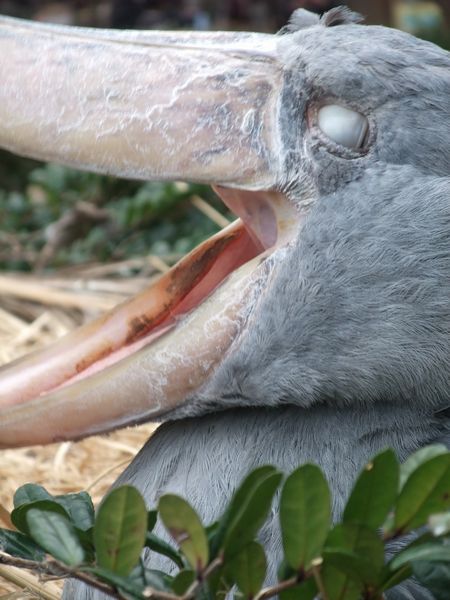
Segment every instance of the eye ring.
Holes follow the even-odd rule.
[[[316,144],[325,145],[330,152],[349,159],[360,158],[368,153],[375,137],[375,124],[370,115],[363,114],[360,110],[347,106],[335,100],[329,100],[309,108],[307,115],[308,127],[316,140]]]

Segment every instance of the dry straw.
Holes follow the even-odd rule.
[[[158,272],[167,269],[167,265],[158,257],[147,257],[110,265],[94,265],[48,278],[19,274],[5,274],[0,276],[0,365],[31,351],[41,347],[142,289]],[[25,482],[39,483],[55,494],[89,490],[96,504],[120,472],[131,460],[155,428],[152,424],[117,432],[106,437],[93,437],[76,444],[69,442],[49,446],[2,451],[0,457],[0,527],[11,527],[9,516],[14,491]],[[55,600],[61,596],[62,583],[55,581],[44,583],[35,576],[11,567],[0,566],[0,598],[4,595],[12,600],[39,598],[47,600]],[[121,279],[121,274],[138,269],[150,276]]]
[[[176,257],[168,257],[167,262],[157,256],[147,256],[109,264],[94,264],[69,268],[49,277],[18,274],[0,274],[0,365],[47,344],[139,291],[166,270]],[[96,505],[118,475],[132,459],[154,430],[156,425],[149,424],[119,431],[107,436],[96,436],[77,443],[66,442],[49,446],[2,451],[0,455],[0,527],[12,527],[9,517],[14,491],[21,485],[28,482],[43,484],[51,493],[58,494],[88,490]],[[42,582],[35,576],[11,567],[0,566],[0,600],[4,594],[8,600],[34,599],[55,600],[61,596],[62,581]],[[204,200],[196,196],[191,199],[192,205],[222,228],[229,222]]]

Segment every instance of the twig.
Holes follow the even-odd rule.
[[[212,221],[220,227],[223,228],[230,224],[229,220],[213,207],[199,196],[196,195],[191,197],[191,201],[192,205],[205,215]]]
[[[16,567],[10,566],[4,566],[0,565],[0,577],[14,584],[24,590],[28,590],[39,596],[43,600],[59,600],[61,593],[53,584],[40,584],[36,576],[30,574]]]
[[[77,579],[93,587],[114,598],[119,599],[123,598],[113,587],[96,579],[85,573],[67,566],[55,560],[41,562],[14,557],[4,552],[0,551],[0,565],[2,564],[20,568],[21,569],[28,569],[41,574],[49,575],[53,577],[66,578],[68,577]],[[49,596],[49,600],[55,600],[54,596]]]
[[[283,591],[292,588],[300,583],[298,575],[289,579],[283,581],[274,586],[270,587],[264,588],[255,596],[254,600],[264,600],[273,596],[277,595]]]
[[[323,564],[323,559],[319,557],[319,558],[313,560],[311,564],[311,571],[313,575],[320,593],[322,600],[329,600],[328,595],[323,584],[319,567]]]
[[[103,479],[112,472],[118,468],[129,464],[133,457],[128,457],[128,458],[115,464],[110,466],[101,473],[87,486],[86,485],[85,491],[89,492]]]
[[[19,278],[2,275],[0,277],[0,293],[45,304],[51,304],[64,307],[85,309],[86,310],[106,310],[111,308],[124,298],[122,297],[109,297],[107,298],[93,294],[79,292],[73,293],[55,289],[40,282],[36,279],[33,281],[23,277]]]
[[[203,572],[201,572],[197,578],[182,596],[177,596],[177,595],[157,590],[153,588],[149,587],[145,589],[143,594],[145,598],[151,598],[155,600],[193,600],[198,589],[209,576],[223,564],[223,557],[219,556],[211,562]]]

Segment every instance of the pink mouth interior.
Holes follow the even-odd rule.
[[[182,318],[202,302],[226,279],[228,275],[265,250],[275,245],[277,238],[277,224],[275,215],[272,208],[259,193],[224,188],[217,186],[215,190],[224,202],[243,222],[242,234],[222,252],[198,284],[194,286],[161,323],[142,338],[130,344],[120,348],[94,363],[81,372],[67,380],[55,389],[63,388],[102,370],[116,363],[120,360],[136,352],[143,347],[154,342],[173,328],[178,320]]]
[[[42,395],[65,387],[99,372],[136,352],[142,348],[154,342],[175,327],[177,322],[207,298],[227,277],[231,273],[265,250],[243,226],[241,236],[230,244],[219,256],[198,284],[192,288],[188,294],[182,299],[163,321],[143,337],[112,352],[107,356],[96,361],[81,372],[66,380],[60,385],[45,391]]]

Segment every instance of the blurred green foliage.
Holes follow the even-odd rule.
[[[217,231],[219,227],[190,203],[190,198],[199,194],[223,213],[227,211],[209,188],[192,184],[131,181],[79,171],[54,164],[42,164],[0,151],[0,269],[30,271],[40,264],[44,248],[52,248],[46,254],[45,268],[53,268],[94,261],[122,260],[138,255],[153,254],[174,260]]]

